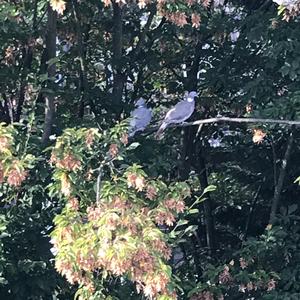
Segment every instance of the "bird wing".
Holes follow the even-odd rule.
[[[142,107],[138,107],[140,108],[136,108],[132,113],[132,118],[130,122],[130,127],[134,129],[135,131],[137,130],[141,130],[145,129],[148,124],[150,123],[152,116],[152,112],[150,109]]]
[[[184,121],[189,118],[192,114],[194,110],[195,105],[194,102],[182,101],[178,103],[170,110],[168,112],[166,115],[164,122],[171,123],[180,123]]]

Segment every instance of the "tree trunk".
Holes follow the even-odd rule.
[[[113,57],[112,61],[113,73],[113,82],[112,101],[113,109],[118,116],[122,110],[122,97],[124,85],[126,80],[126,76],[122,72],[122,68],[123,64],[122,61],[123,39],[123,26],[122,22],[123,14],[122,9],[117,2],[113,2],[113,25],[114,23],[113,32]]]
[[[84,110],[86,99],[86,94],[88,91],[87,85],[86,66],[85,51],[83,39],[83,36],[81,20],[79,12],[77,0],[73,0],[72,2],[73,6],[73,14],[74,16],[77,35],[77,43],[78,55],[80,63],[80,76],[79,80],[80,80],[79,84],[80,92],[80,101],[78,109],[78,117],[81,118],[84,116]]]
[[[274,224],[274,223],[276,219],[276,215],[278,208],[279,203],[280,201],[281,193],[283,186],[287,170],[287,165],[290,158],[293,141],[294,140],[293,133],[291,132],[287,143],[287,147],[282,161],[282,165],[280,170],[279,172],[279,176],[274,191],[274,195],[272,203],[269,222],[270,224]]]
[[[215,248],[214,233],[214,223],[212,211],[213,211],[212,206],[212,201],[211,197],[209,193],[206,194],[206,199],[203,203],[205,221],[206,233],[206,238],[207,246],[211,254],[213,252]],[[208,182],[207,171],[205,161],[203,156],[201,152],[198,155],[198,168],[197,172],[201,187],[204,190],[209,185]]]
[[[56,65],[52,62],[51,64],[47,63],[47,72],[49,80],[48,81],[48,88],[52,91],[44,95],[45,101],[45,111],[44,126],[44,130],[42,138],[42,144],[46,144],[48,141],[51,134],[53,124],[54,120],[55,107],[54,102],[54,92],[55,84],[53,80],[55,76],[56,72]],[[46,52],[47,62],[52,59],[56,57],[56,31],[57,15],[48,4],[48,18],[47,22],[46,45]]]
[[[184,162],[183,169],[186,177],[190,171],[191,165],[194,165],[200,182],[201,187],[203,190],[208,186],[208,182],[206,166],[204,158],[202,152],[200,143],[197,142],[198,137],[198,133],[197,128],[184,128],[184,145],[182,157]],[[206,196],[207,199],[203,203],[204,214],[206,233],[206,240],[207,246],[211,254],[214,248],[214,224],[212,212],[212,201],[209,192]],[[196,91],[197,89],[197,74],[199,70],[199,65],[201,57],[201,52],[203,41],[199,41],[195,48],[194,60],[189,72],[185,83],[185,87],[189,92],[193,90]]]
[[[33,14],[32,29],[32,33],[23,49],[24,57],[23,64],[21,72],[21,79],[19,95],[18,102],[16,110],[15,119],[14,121],[19,122],[21,117],[23,107],[25,98],[25,93],[26,85],[27,83],[26,78],[31,68],[33,57],[32,40],[33,36],[34,38],[36,33],[36,28],[38,9],[38,0],[35,0],[34,5]]]

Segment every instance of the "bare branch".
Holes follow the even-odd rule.
[[[177,127],[181,128],[182,127],[197,126],[206,124],[217,123],[229,122],[236,123],[253,123],[272,124],[276,124],[290,126],[300,126],[300,121],[284,120],[275,119],[253,118],[240,118],[220,117],[216,117],[214,118],[210,118],[201,120],[197,120],[193,122],[188,122],[177,124],[171,124],[167,127]],[[155,126],[145,130],[142,134],[147,136],[151,134],[156,131],[159,127],[160,126]]]
[[[171,126],[169,127],[180,127],[197,126],[201,124],[218,123],[224,122],[243,123],[255,123],[274,124],[278,124],[292,126],[300,126],[300,121],[284,120],[276,119],[272,119],[266,118],[268,119],[260,118],[240,118],[220,117],[214,117],[216,118],[211,118],[207,119],[199,120],[193,122],[189,122]]]

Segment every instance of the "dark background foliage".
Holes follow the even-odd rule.
[[[300,46],[300,30],[298,17],[286,23],[277,14],[276,5],[271,1],[225,1],[225,5],[215,8],[213,2],[207,10],[200,6],[201,24],[199,28],[193,28],[190,23],[181,28],[158,16],[153,3],[140,10],[136,5],[105,7],[100,0],[68,1],[64,16],[57,16],[52,12],[45,0],[0,1],[0,121],[6,124],[20,122],[19,135],[16,140],[22,150],[27,135],[29,150],[41,159],[39,166],[31,171],[30,178],[19,191],[8,191],[5,185],[0,186],[0,243],[0,299],[71,299],[75,291],[54,270],[48,235],[52,228],[52,220],[61,209],[61,204],[57,199],[49,197],[47,187],[51,182],[48,151],[42,150],[53,142],[49,135],[59,136],[68,127],[88,127],[111,128],[116,122],[128,117],[136,99],[143,96],[154,112],[153,126],[157,125],[166,110],[180,100],[186,90],[198,90],[199,96],[192,119],[196,120],[221,115],[231,117],[250,117],[298,120],[300,113]],[[134,137],[139,146],[127,160],[141,164],[150,176],[162,176],[169,182],[188,179],[194,187],[193,197],[199,196],[208,185],[217,186],[187,219],[195,227],[178,242],[174,253],[180,253],[180,259],[173,257],[173,268],[182,288],[180,299],[188,299],[188,293],[196,287],[196,292],[212,289],[206,282],[214,283],[227,299],[300,299],[299,274],[299,186],[294,182],[300,174],[299,128],[279,125],[220,124],[169,129],[162,141],[155,141],[151,130]],[[239,292],[239,285],[257,280],[248,274],[255,272],[275,272],[276,288],[268,292],[266,288],[258,291]],[[232,275],[237,280],[235,284],[220,284],[217,276],[233,259],[236,266],[241,257],[254,262],[241,276],[240,270],[231,269]],[[131,283],[110,282],[108,288],[120,299],[134,299]],[[251,131],[255,128],[261,128],[267,135],[261,144],[253,144]],[[232,32],[239,32],[239,38],[234,39]],[[251,105],[251,111],[247,111],[246,105]],[[265,229],[272,222],[273,228]],[[188,224],[179,228],[185,230]]]

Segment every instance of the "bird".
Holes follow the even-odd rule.
[[[171,124],[178,124],[183,122],[189,118],[193,113],[195,108],[195,100],[194,98],[198,96],[198,92],[192,91],[187,94],[185,94],[184,99],[176,104],[174,107],[169,110],[165,116],[165,117],[156,134],[156,138],[159,139],[163,138],[163,133],[166,128]]]
[[[148,126],[151,121],[152,117],[152,111],[146,105],[145,99],[144,98],[140,98],[136,101],[135,106],[136,107],[131,113],[131,119],[129,125],[128,137],[132,137],[139,131],[143,131]]]

